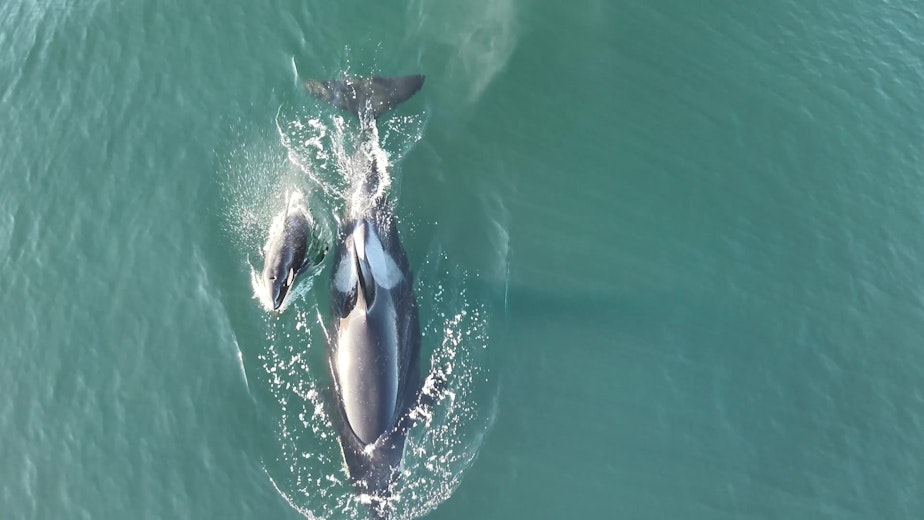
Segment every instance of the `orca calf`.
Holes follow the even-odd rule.
[[[359,201],[349,200],[339,227],[330,286],[331,312],[327,357],[332,384],[334,418],[345,463],[355,490],[373,502],[373,512],[386,517],[389,487],[399,475],[409,421],[407,412],[417,401],[421,389],[420,358],[421,335],[413,279],[391,210],[383,194],[376,193],[380,172],[374,151],[379,146],[375,119],[417,93],[424,82],[423,75],[398,77],[349,78],[332,81],[308,81],[306,86],[311,95],[358,116],[361,132],[352,164],[364,167],[358,187]]]
[[[262,273],[263,288],[266,293],[262,299],[272,305],[273,310],[279,310],[295,283],[299,275],[322,261],[327,251],[327,245],[323,244],[315,232],[314,226],[304,204],[304,198],[301,192],[295,191],[287,196],[286,207],[274,220],[264,251],[264,265]]]

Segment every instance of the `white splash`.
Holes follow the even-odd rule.
[[[489,318],[484,304],[467,293],[471,276],[461,270],[444,267],[449,263],[437,254],[418,271],[416,291],[421,308],[424,366],[431,363],[424,390],[432,399],[430,404],[415,406],[410,412],[417,420],[408,433],[402,472],[387,502],[376,497],[357,495],[349,480],[335,429],[327,410],[328,378],[324,347],[329,339],[325,324],[327,314],[312,295],[313,275],[285,303],[298,301],[291,314],[261,313],[266,332],[266,345],[256,357],[262,369],[253,386],[267,388],[276,403],[275,445],[264,461],[264,468],[275,490],[305,518],[367,518],[371,508],[389,508],[392,519],[415,518],[431,510],[449,497],[476,456],[495,412],[492,400],[482,398],[491,377],[484,370]],[[395,166],[421,137],[426,116],[388,117],[371,140],[357,143],[357,121],[339,116],[320,118],[306,108],[279,107],[271,138],[249,140],[232,154],[223,191],[229,204],[228,230],[250,270],[254,295],[267,294],[251,258],[263,245],[266,231],[278,232],[280,210],[292,200],[282,195],[294,189],[304,191],[304,203],[321,228],[331,235],[340,214],[363,215],[395,186]],[[370,258],[378,254],[373,243],[366,248]],[[370,178],[373,162],[379,174]]]

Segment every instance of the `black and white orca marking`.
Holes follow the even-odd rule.
[[[404,451],[408,411],[417,401],[421,389],[420,358],[421,335],[413,279],[392,213],[384,200],[378,200],[372,191],[379,174],[375,160],[362,162],[370,169],[359,187],[368,203],[348,208],[339,229],[330,287],[332,323],[327,351],[338,434],[346,466],[356,490],[383,502],[387,500],[389,486],[397,477]],[[358,116],[362,133],[356,153],[362,153],[364,143],[378,145],[374,122],[381,114],[413,96],[422,86],[423,76],[406,76],[394,78],[349,78],[337,81],[309,81],[306,88],[316,97]],[[373,511],[385,516],[381,507]]]
[[[267,243],[264,247],[264,264],[262,275],[263,294],[260,298],[275,311],[280,309],[299,276],[308,269],[320,263],[327,251],[327,246],[320,244],[315,234],[315,227],[305,206],[303,193],[294,190],[288,195],[286,207],[274,220]]]
[[[405,436],[402,418],[416,402],[421,385],[419,362],[420,354],[420,335],[417,304],[413,289],[413,279],[393,221],[387,230],[380,229],[373,220],[364,218],[344,225],[345,233],[335,256],[335,268],[331,285],[332,313],[332,335],[328,350],[328,361],[333,383],[339,419],[339,436],[350,475],[361,491],[378,496],[384,493],[395,476],[403,455]]]

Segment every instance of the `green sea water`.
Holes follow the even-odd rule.
[[[383,2],[288,0],[258,2],[11,0],[0,3],[0,519],[232,519],[365,518],[369,511],[353,497],[326,413],[324,351],[330,265],[323,265],[281,317],[263,311],[250,281],[268,225],[288,186],[305,188],[323,232],[333,235],[341,206],[342,144],[351,122],[306,95],[303,80],[355,74],[426,74],[424,89],[381,123],[398,225],[415,275],[424,338],[422,366],[450,367],[449,392],[411,432],[395,516],[441,518],[863,519],[924,518],[924,268],[924,21],[914,1],[657,2],[500,0]]]

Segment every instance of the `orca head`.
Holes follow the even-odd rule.
[[[264,267],[263,276],[264,287],[268,290],[270,299],[274,310],[278,310],[281,306],[289,292],[295,280],[297,272],[291,261],[286,262],[285,255],[279,255],[274,259],[268,259]]]
[[[296,278],[301,271],[304,258],[304,246],[298,247],[304,243],[304,238],[297,233],[293,235],[291,226],[286,225],[281,235],[276,237],[268,243],[265,252],[264,267],[262,275],[264,287],[268,294],[268,299],[272,304],[273,310],[279,310],[293,287]]]
[[[270,237],[264,249],[264,266],[262,275],[263,285],[267,293],[267,300],[272,303],[273,310],[279,310],[290,292],[297,277],[307,267],[307,240],[310,226],[305,214],[298,209],[294,210],[290,209],[277,216],[270,233]]]

